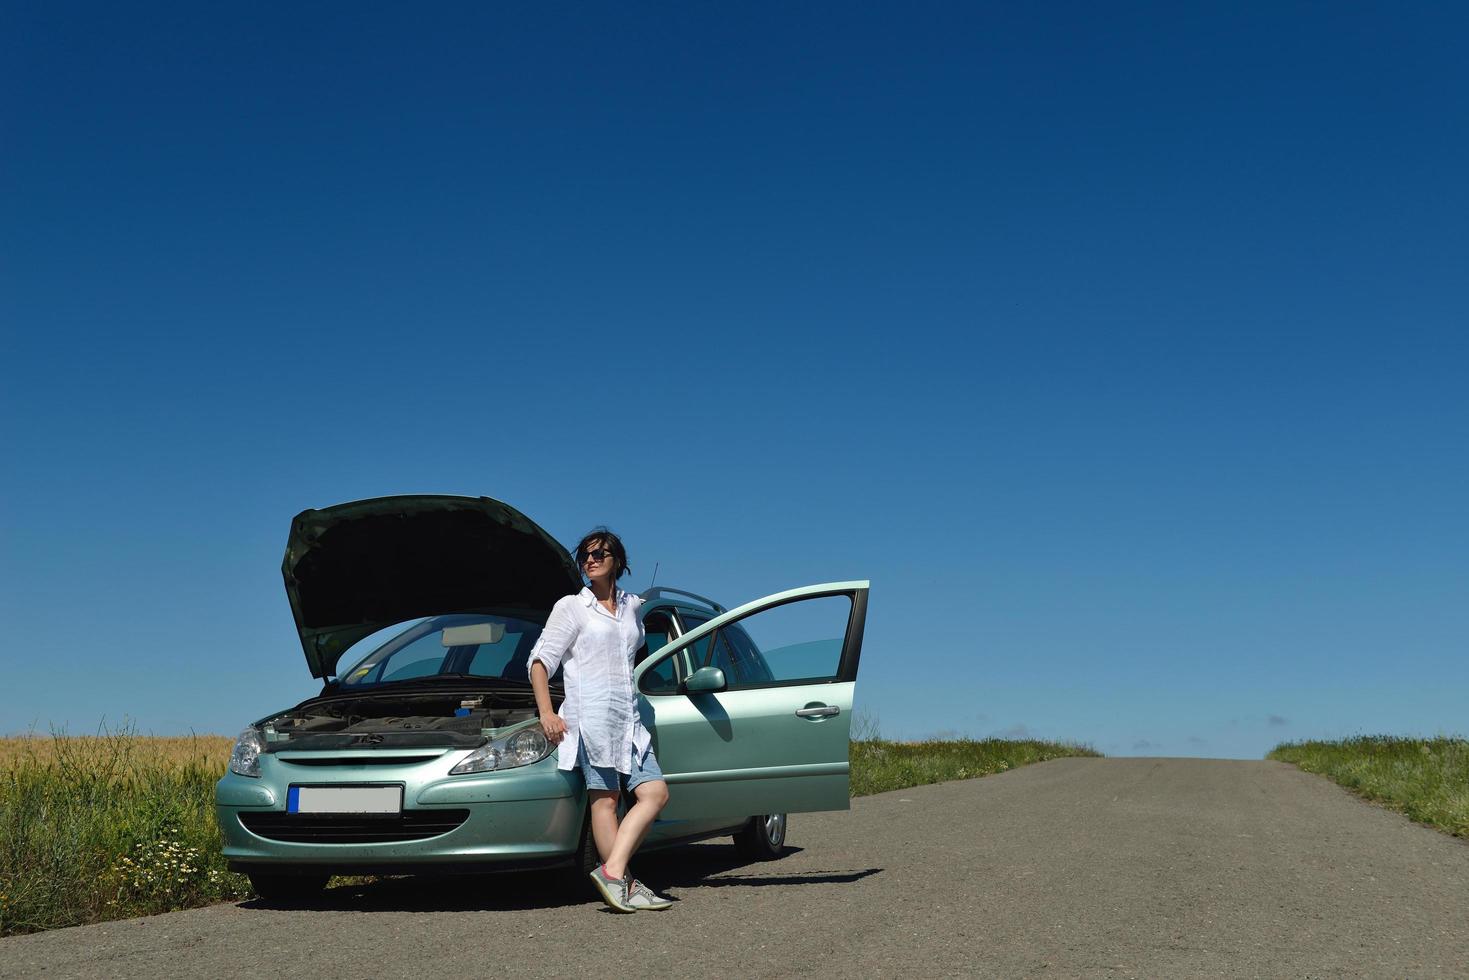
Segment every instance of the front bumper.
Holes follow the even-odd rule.
[[[227,772],[216,787],[216,815],[223,839],[223,852],[232,869],[286,871],[293,869],[344,874],[481,871],[553,866],[570,862],[580,842],[586,808],[584,789],[574,773],[556,770],[556,754],[530,766],[498,772],[449,777],[445,774],[465,753],[449,753],[430,762],[406,766],[354,765],[300,766],[262,755],[259,779]],[[405,820],[381,820],[382,839],[374,839],[374,817],[286,816],[286,799],[290,785],[327,786],[346,784],[402,785]],[[274,835],[303,836],[280,828],[300,829],[305,824],[329,838],[355,837],[350,843],[275,839]],[[385,839],[402,835],[403,825],[424,823],[453,828],[414,840]],[[352,833],[333,833],[332,823],[349,826]],[[254,830],[245,825],[256,814]]]

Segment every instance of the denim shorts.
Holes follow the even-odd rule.
[[[588,790],[618,790],[619,786],[627,792],[631,792],[644,782],[663,780],[664,777],[651,746],[639,761],[635,745],[631,749],[631,773],[622,775],[615,767],[597,767],[590,765],[584,744],[579,744],[578,764],[584,776]]]

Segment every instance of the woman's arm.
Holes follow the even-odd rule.
[[[574,643],[578,630],[578,624],[570,604],[575,598],[568,596],[558,601],[551,611],[544,628],[528,656],[528,672],[535,697],[543,731],[551,744],[559,744],[566,732],[566,724],[554,713],[549,690],[549,678]]]
[[[531,684],[534,692],[543,732],[552,745],[559,744],[565,736],[566,726],[560,717],[554,712],[550,696],[548,676],[545,664],[538,660],[532,663],[530,671]]]

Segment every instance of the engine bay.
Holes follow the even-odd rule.
[[[329,696],[313,699],[259,723],[265,735],[265,752],[358,748],[437,747],[472,748],[481,745],[499,731],[538,717],[532,692],[492,692],[463,690],[450,692],[390,693],[350,696]]]

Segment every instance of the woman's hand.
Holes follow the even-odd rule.
[[[541,727],[546,738],[553,745],[559,745],[564,738],[568,727],[557,714],[547,713],[540,716]]]

